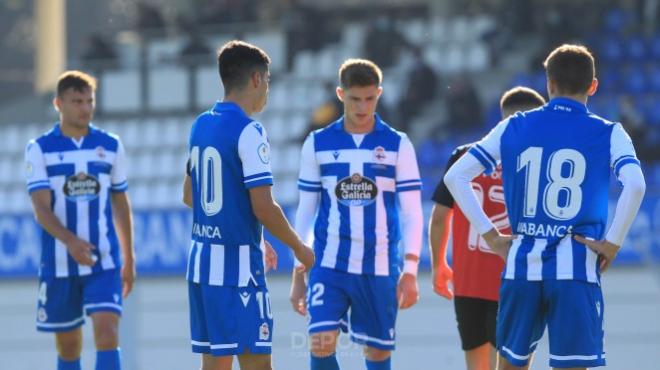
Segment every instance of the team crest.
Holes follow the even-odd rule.
[[[38,309],[37,314],[37,319],[39,322],[43,322],[47,321],[48,316],[44,308],[42,307]]]
[[[102,159],[104,159],[106,155],[105,150],[102,146],[98,146],[95,150],[98,157]]]
[[[26,162],[25,170],[26,172],[26,176],[27,178],[31,178],[33,175],[34,171],[34,167],[32,163],[28,161],[29,162]]]
[[[269,145],[265,144],[267,143],[263,143],[261,144],[260,144],[257,151],[260,159],[264,164],[268,164],[270,160],[270,150]]]
[[[259,340],[265,341],[263,340],[268,340],[270,335],[269,326],[268,324],[264,322],[260,327],[259,330]]]
[[[373,155],[375,163],[376,162],[382,163],[386,158],[386,152],[383,146],[377,146],[374,150]]]
[[[395,335],[395,331],[394,328],[390,328],[389,331],[390,337],[393,339]]]

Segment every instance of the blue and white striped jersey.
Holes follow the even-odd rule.
[[[352,135],[344,130],[343,118],[322,129],[315,131],[308,136],[303,146],[299,179],[299,190],[321,193],[320,203],[314,226],[314,248],[316,255],[316,265],[356,274],[379,275],[384,276],[398,273],[398,244],[401,238],[396,193],[421,189],[421,182],[413,145],[406,135],[391,128],[376,115],[375,129],[357,142]]]
[[[90,125],[88,134],[78,142],[72,138],[63,135],[59,123],[49,131],[28,143],[25,152],[27,188],[29,193],[43,189],[49,189],[52,196],[52,210],[63,225],[80,238],[96,246],[94,252],[98,261],[92,266],[79,265],[69,254],[65,245],[42,229],[41,243],[42,247],[39,274],[45,277],[59,277],[82,276],[120,267],[119,245],[113,222],[110,192],[125,192],[128,187],[127,183],[123,145],[117,136]]]
[[[251,280],[258,285],[265,285],[262,238],[263,228],[254,215],[249,196],[249,188],[272,185],[273,181],[270,166],[270,147],[265,129],[260,123],[253,120],[235,103],[218,103],[210,110],[200,115],[193,124],[190,136],[190,159],[188,171],[192,181],[193,211],[192,241],[188,261],[187,280],[198,283],[223,286],[247,286]]]
[[[619,123],[610,122],[589,112],[585,105],[571,99],[557,98],[540,108],[515,115],[497,125],[490,133],[469,151],[490,171],[501,160],[506,204],[513,233],[520,235],[514,242],[509,253],[504,274],[506,279],[535,280],[566,279],[599,282],[598,255],[572,238],[571,233],[599,240],[603,238],[607,221],[610,168],[617,177],[622,166],[631,163],[639,165],[631,140]]]

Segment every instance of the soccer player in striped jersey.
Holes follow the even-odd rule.
[[[429,244],[432,258],[433,284],[436,293],[450,300],[454,298],[455,311],[462,348],[465,352],[467,370],[494,370],[496,364],[495,335],[501,273],[504,266],[503,262],[488,246],[455,203],[445,183],[441,181],[436,188],[433,197],[434,204],[429,225]],[[471,184],[478,197],[484,211],[501,233],[510,233],[503,192],[501,166],[497,166],[492,173],[479,175],[473,179]],[[537,108],[545,104],[544,98],[534,90],[522,87],[516,87],[505,92],[500,101],[500,108],[503,119],[519,111],[525,111]],[[469,150],[473,144],[466,144],[455,149],[447,164],[447,169]],[[446,253],[451,223],[453,269],[447,265]],[[450,281],[453,286],[453,292],[448,285]]]
[[[583,369],[605,365],[603,319],[604,307],[599,277],[612,263],[640,206],[645,190],[645,182],[631,140],[619,123],[610,122],[589,112],[586,106],[587,99],[597,91],[593,56],[584,46],[562,45],[550,53],[544,63],[550,102],[539,109],[516,114],[504,120],[454,164],[445,176],[445,182],[460,208],[493,250],[505,259],[497,323],[498,369],[522,369],[527,363],[547,325],[549,333],[550,366],[557,368]],[[483,212],[468,182],[485,170],[493,170],[500,161],[502,166],[504,192],[508,214],[514,236],[500,234]],[[610,227],[606,231],[610,169],[623,186]]]
[[[296,218],[296,230],[304,237],[313,235],[313,246],[317,256],[316,263],[310,273],[308,291],[303,274],[295,270],[292,277],[291,300],[294,310],[301,314],[309,313],[310,319],[308,326],[311,342],[311,370],[339,369],[335,353],[339,329],[348,330],[353,341],[364,346],[367,370],[390,369],[390,355],[395,346],[395,323],[398,307],[405,309],[415,304],[419,296],[416,277],[422,238],[421,182],[413,145],[405,134],[391,128],[375,113],[381,90],[382,72],[373,62],[359,59],[348,59],[340,68],[337,95],[344,105],[344,116],[324,128],[313,132],[307,137],[302,149],[299,181],[300,197]],[[399,243],[402,239],[405,249],[404,274],[399,271]],[[307,289],[307,305],[304,298]]]
[[[135,260],[132,239],[132,220],[130,204],[128,200],[124,149],[119,138],[90,124],[94,114],[96,79],[80,71],[67,71],[58,80],[54,105],[59,112],[60,120],[51,130],[28,143],[25,151],[27,188],[31,198],[36,219],[42,229],[42,249],[39,273],[40,279],[37,313],[37,327],[39,331],[54,332],[58,354],[57,370],[79,370],[84,314],[91,316],[97,352],[96,370],[120,370],[120,354],[118,344],[118,323],[122,308],[122,301],[131,291],[135,276]]]
[[[269,57],[260,48],[241,41],[231,41],[223,46],[218,54],[219,71],[225,93],[224,100],[197,117],[191,129],[188,173],[184,181],[184,201],[193,211],[192,239],[188,264],[187,277],[189,288],[190,320],[193,352],[202,354],[202,370],[231,370],[233,357],[237,354],[241,369],[271,369],[271,352],[273,328],[273,320],[265,277],[262,224],[276,237],[292,248],[297,258],[308,268],[314,263],[313,250],[306,246],[288,223],[280,207],[272,198],[271,187],[273,180],[270,167],[270,146],[264,125],[249,117],[265,108],[269,83]]]

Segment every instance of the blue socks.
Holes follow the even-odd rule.
[[[391,357],[389,357],[385,360],[376,362],[365,359],[366,365],[367,370],[391,370]]]
[[[97,355],[96,364],[95,370],[121,370],[120,357],[120,350],[121,349],[117,348],[112,350],[97,351]]]
[[[336,358],[336,354],[334,352],[332,355],[325,357],[317,357],[312,354],[311,353],[310,370],[340,370],[339,365]]]
[[[58,356],[57,363],[57,370],[81,370],[80,358],[73,360],[69,361],[65,360]]]

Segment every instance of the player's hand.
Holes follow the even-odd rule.
[[[73,237],[70,241],[65,242],[68,252],[77,263],[88,266],[92,266],[97,262],[97,258],[92,251],[97,248],[90,243],[84,240],[77,237]]]
[[[511,247],[512,241],[516,239],[516,236],[500,234],[497,229],[493,228],[483,235],[484,239],[493,252],[500,256],[504,261],[506,261],[510,247]]]
[[[606,240],[601,240],[597,241],[589,239],[583,237],[578,235],[574,235],[574,239],[579,242],[583,244],[593,251],[599,255],[600,259],[600,272],[603,273],[608,269],[618,253],[620,246],[614,244]]]
[[[304,317],[307,314],[306,299],[306,292],[307,288],[304,276],[304,273],[296,271],[293,272],[292,284],[290,291],[290,301],[292,305],[293,310]]]
[[[400,278],[398,283],[397,290],[397,299],[399,306],[399,308],[404,309],[411,307],[416,304],[419,298],[419,291],[416,276],[408,273],[403,273]]]
[[[265,248],[265,271],[266,273],[270,271],[271,270],[277,270],[278,258],[278,256],[276,252],[272,246],[268,241],[264,240]]]
[[[438,268],[434,268],[432,274],[432,279],[434,292],[439,295],[451,301],[455,295],[449,286],[449,282],[453,282],[453,271],[451,267],[447,265],[446,261],[441,261]]]
[[[133,288],[134,283],[136,276],[136,271],[135,264],[133,260],[129,260],[125,260],[121,270],[122,288],[122,297],[126,299],[131,292]]]
[[[301,244],[294,252],[296,259],[302,263],[295,268],[298,273],[302,273],[311,269],[314,264],[315,260],[315,255],[313,250],[309,247],[303,244]]]

